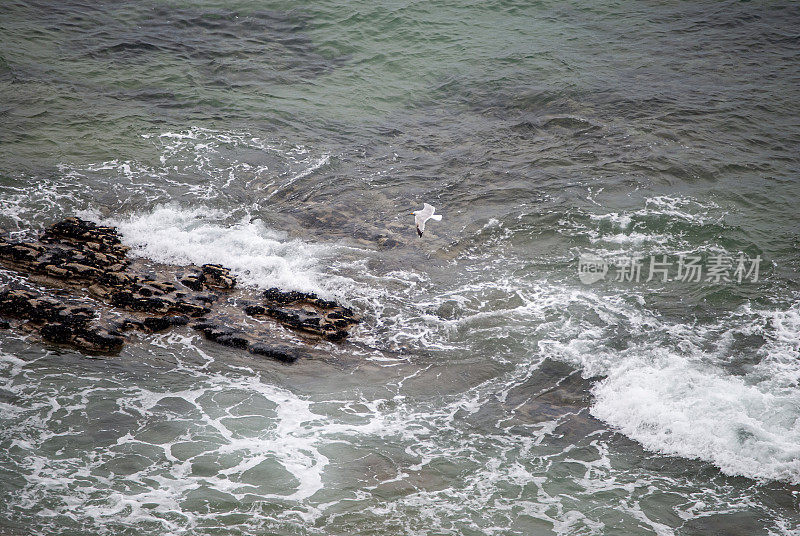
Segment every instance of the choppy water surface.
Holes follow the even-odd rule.
[[[283,366],[208,343],[188,329],[132,343],[118,357],[91,359],[6,332],[0,334],[0,530],[9,534],[644,534],[796,534],[800,527],[800,290],[798,245],[800,53],[800,12],[795,4],[723,2],[639,4],[472,2],[340,3],[182,2],[10,2],[0,4],[0,224],[23,235],[72,213],[117,225],[136,255],[172,263],[222,262],[253,288],[281,285],[335,297],[355,307],[365,319],[346,345],[328,345],[330,358]],[[758,283],[580,283],[577,257],[586,252],[602,255],[745,254],[764,258]],[[408,213],[427,200],[445,217],[417,240]]]

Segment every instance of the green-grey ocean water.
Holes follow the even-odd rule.
[[[135,254],[163,263],[224,263],[254,289],[274,286],[310,290],[345,301],[365,318],[346,344],[324,346],[331,358],[280,366],[215,345],[188,329],[133,341],[118,357],[90,358],[9,332],[0,335],[0,534],[605,535],[796,534],[800,527],[800,303],[798,269],[800,138],[800,9],[793,3],[731,2],[150,2],[9,2],[0,3],[0,227],[24,237],[71,213],[117,226]],[[586,252],[603,257],[717,255],[763,259],[758,281],[580,282],[576,266]],[[418,240],[409,213],[429,201],[445,217]],[[19,284],[19,276],[0,269],[0,285]]]

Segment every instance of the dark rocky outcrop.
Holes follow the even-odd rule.
[[[132,330],[154,333],[189,324],[208,339],[230,347],[247,350],[254,355],[270,357],[285,362],[294,362],[303,352],[300,343],[311,344],[318,340],[341,341],[358,320],[352,310],[312,294],[270,288],[256,301],[247,289],[238,289],[230,270],[218,264],[185,267],[149,264],[145,261],[130,258],[115,229],[76,218],[68,218],[47,228],[36,241],[16,241],[0,236],[0,264],[28,278],[25,288],[0,287],[0,316],[17,320],[13,324],[1,319],[0,327],[15,327],[37,333],[46,341],[75,347],[88,353],[111,354],[118,352],[125,343],[125,332]],[[300,338],[292,338],[277,328],[278,324],[299,334]],[[285,342],[292,339],[294,346]]]
[[[276,288],[271,288],[263,293],[265,304],[252,304],[245,307],[245,313],[256,318],[263,317],[268,317],[294,329],[306,332],[325,339],[333,341],[341,340],[346,337],[350,327],[358,321],[351,309],[341,306],[332,301],[323,300],[313,293],[303,293],[295,291],[283,292]]]
[[[99,321],[95,312],[82,304],[71,304],[63,298],[31,290],[15,289],[0,290],[0,314],[25,321],[21,328],[27,331],[38,331],[43,339],[48,342],[71,345],[87,353],[98,354],[116,353],[123,347],[124,339],[116,329]]]

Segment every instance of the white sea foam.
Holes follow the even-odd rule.
[[[132,247],[131,254],[160,262],[182,265],[191,264],[219,263],[229,267],[242,282],[264,288],[277,287],[329,294],[336,283],[330,277],[323,285],[323,277],[317,267],[320,260],[333,254],[332,246],[316,245],[287,237],[285,233],[268,229],[261,220],[245,217],[231,224],[226,222],[226,213],[203,207],[184,208],[170,204],[157,206],[154,210],[122,218],[110,218],[102,221],[118,228],[124,243]]]
[[[644,215],[663,215],[679,220],[683,220],[700,224],[717,223],[721,222],[727,213],[718,205],[710,201],[700,201],[691,197],[662,195],[647,198],[645,202],[645,208],[637,213]]]
[[[595,401],[591,409],[592,414],[653,451],[710,461],[726,473],[760,479],[784,480],[794,483],[800,482],[800,396],[791,393],[779,394],[759,384],[749,384],[748,379],[728,374],[712,366],[698,364],[690,359],[664,352],[659,357],[650,352],[651,360],[627,359],[609,370],[609,375],[594,388]]]
[[[603,214],[590,214],[590,219],[597,221],[608,221],[622,229],[627,229],[630,225],[632,221],[632,216],[629,214],[622,214],[615,212]]]
[[[668,247],[674,250],[690,247],[681,233],[669,232],[674,224],[688,224],[701,226],[721,223],[726,213],[717,205],[711,202],[700,202],[687,196],[653,196],[645,199],[643,208],[623,212],[610,212],[602,214],[588,214],[589,224],[579,218],[565,217],[559,222],[562,232],[586,236],[593,244],[607,243],[624,248],[636,248],[637,250]],[[649,228],[655,221],[659,230],[666,229],[668,232],[655,232]]]
[[[58,166],[60,177],[26,177],[21,185],[11,184],[0,185],[4,205],[0,220],[4,228],[27,229],[52,223],[53,219],[70,215],[78,211],[101,209],[104,213],[115,212],[128,213],[136,207],[149,207],[172,202],[218,204],[229,206],[240,215],[270,208],[271,198],[277,193],[291,191],[294,185],[324,168],[336,155],[275,139],[262,138],[249,133],[193,127],[182,131],[143,135],[152,142],[156,158],[137,160],[114,159],[86,164],[63,163]]]
[[[179,534],[212,514],[203,515],[186,506],[186,501],[206,490],[213,490],[215,500],[226,497],[240,501],[251,499],[303,502],[322,487],[321,476],[328,459],[319,452],[318,429],[312,424],[321,417],[309,411],[309,402],[288,391],[263,383],[257,378],[209,375],[192,389],[157,391],[141,388],[128,388],[128,397],[119,400],[123,411],[159,419],[169,416],[170,422],[184,426],[188,431],[170,441],[150,443],[145,426],[118,439],[115,445],[97,452],[85,468],[79,469],[85,462],[76,459],[52,460],[31,455],[27,459],[27,495],[35,502],[43,490],[65,490],[73,481],[83,482],[83,487],[62,494],[63,505],[52,513],[54,517],[65,515],[80,522],[90,518],[99,522],[129,525],[156,523],[165,534]],[[163,462],[149,465],[123,478],[134,487],[117,488],[115,474],[104,476],[103,465],[128,458],[134,452],[142,452]],[[265,419],[259,412],[249,415],[237,408],[256,398],[275,407],[275,424],[254,432],[236,425],[238,419]],[[274,464],[273,478],[279,478],[281,467],[290,477],[283,491],[247,476],[261,464]],[[188,421],[180,415],[164,415],[164,410],[155,407],[165,400],[181,400],[195,409],[201,417],[200,421]],[[193,456],[174,456],[173,451],[195,443],[206,446]],[[210,462],[221,466],[212,474],[197,473],[196,464]],[[89,493],[105,489],[102,501],[88,501]],[[216,402],[217,395],[223,400],[239,398],[238,404],[227,407]],[[46,435],[39,435],[37,442],[47,440]],[[116,392],[107,388],[99,391]]]
[[[668,242],[671,238],[667,235],[655,233],[648,233],[632,232],[630,233],[617,233],[612,235],[590,236],[590,240],[594,243],[599,242],[606,242],[624,245],[640,246],[646,243],[660,245]]]
[[[608,330],[602,326],[575,325],[567,318],[558,340],[541,341],[543,354],[578,365],[586,376],[605,375],[593,388],[595,398],[591,410],[592,414],[653,451],[709,461],[727,474],[800,483],[800,394],[798,390],[800,331],[797,303],[785,311],[751,311],[746,308],[712,326],[695,327],[667,322],[612,299],[606,304],[598,302],[588,293],[572,295],[615,324],[627,325],[629,330],[650,333],[646,337],[634,338],[623,351],[607,347]],[[735,375],[721,367],[727,360],[728,335],[731,329],[740,333],[763,333],[769,342],[759,350],[760,362],[740,375]]]

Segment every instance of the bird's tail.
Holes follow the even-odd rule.
[[[442,215],[433,215],[429,217],[436,221],[441,221],[442,219]]]

